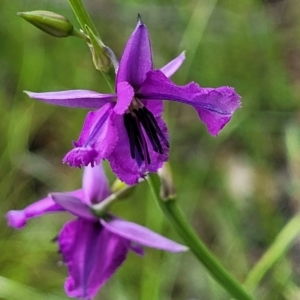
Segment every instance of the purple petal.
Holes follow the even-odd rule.
[[[96,163],[96,165],[100,163],[100,159],[98,159],[98,152],[94,149],[91,147],[76,147],[67,153],[63,159],[63,163],[67,163],[68,164],[72,167],[77,167],[88,166],[89,164],[93,167]]]
[[[26,224],[28,219],[41,216],[45,214],[60,211],[64,211],[64,208],[54,202],[51,197],[47,197],[34,203],[28,206],[23,210],[13,210],[9,211],[6,215],[6,217],[8,221],[8,225],[17,229],[24,227]]]
[[[84,203],[83,199],[78,198],[70,195],[66,193],[51,193],[51,198],[52,196],[53,201],[65,210],[78,217],[88,220],[93,221],[97,221],[97,219],[92,213],[89,207]]]
[[[224,86],[214,89],[206,88],[206,94],[202,95],[196,96],[194,100],[198,102],[198,101],[203,103],[203,108],[202,105],[194,106],[201,120],[206,124],[208,131],[211,135],[216,136],[225,125],[230,121],[233,114],[237,108],[241,107],[240,96],[235,92],[234,88]]]
[[[117,83],[125,81],[131,84],[135,89],[139,87],[146,77],[146,73],[152,69],[152,55],[150,41],[147,28],[139,19],[136,27],[134,31],[128,41],[124,50],[120,63],[116,81]]]
[[[215,89],[211,88],[202,88],[195,83],[191,83],[185,86],[178,86],[171,82],[161,71],[157,70],[158,71],[151,71],[147,73],[147,77],[140,89],[136,92],[136,96],[141,99],[169,100],[189,104],[195,108],[201,120],[205,123],[210,134],[215,136],[226,124],[230,120],[233,113],[240,105],[240,97],[232,87],[220,87]]]
[[[129,246],[129,242],[125,239],[114,234],[108,231],[97,222],[91,222],[81,219],[77,219],[66,224],[63,228],[58,237],[59,246],[64,260],[68,267],[69,275],[65,283],[65,289],[68,296],[87,299],[91,300],[96,294],[99,289],[115,272],[125,259]]]
[[[126,110],[129,106],[134,96],[134,91],[131,85],[127,82],[118,82],[117,85],[117,103],[114,108],[115,113],[122,115]]]
[[[163,250],[171,252],[178,252],[187,251],[188,249],[187,247],[177,243],[162,236],[154,232],[149,229],[137,224],[120,219],[114,218],[106,222],[104,219],[100,219],[101,224],[108,230],[120,236],[144,246]]]
[[[146,100],[142,101],[144,105],[145,105],[148,110],[150,110],[156,119],[161,119],[162,121],[162,116],[164,108],[164,106],[163,101],[159,100],[155,100],[149,99],[151,100]]]
[[[36,93],[27,91],[23,91],[31,98],[41,100],[41,101],[55,105],[62,106],[77,108],[85,108],[89,109],[94,108],[100,108],[105,104],[116,100],[116,95],[112,94],[101,94],[93,91],[85,90],[70,90],[68,91],[49,92],[43,93]]]
[[[185,52],[184,50],[181,54],[171,61],[166,65],[160,69],[161,73],[162,71],[166,77],[170,78],[180,67],[184,61],[186,57],[185,56]]]
[[[73,144],[77,147],[72,150],[64,157],[63,162],[76,167],[86,166],[90,164],[93,166],[100,163],[101,159],[105,159],[114,149],[118,139],[117,129],[115,127],[112,120],[114,113],[112,109],[112,104],[107,104],[100,109],[94,112],[89,112],[87,116],[78,141]]]
[[[138,244],[134,242],[131,242],[129,247],[131,247],[129,248],[137,254],[141,256],[145,255],[144,254],[144,248]]]
[[[85,194],[85,202],[89,207],[93,204],[99,203],[102,200],[109,196],[110,192],[108,181],[105,174],[102,164],[98,165],[100,166],[90,167],[92,166],[85,167],[84,171],[83,180],[83,190]]]
[[[73,143],[78,147],[90,145],[93,145],[97,139],[97,135],[101,130],[104,124],[108,119],[109,115],[113,108],[113,104],[106,104],[101,108],[95,111],[91,112],[88,113],[86,118],[79,138],[77,142]]]
[[[151,162],[150,164],[145,164],[147,163],[141,161],[139,165],[136,159],[132,159],[130,152],[130,148],[128,136],[124,125],[123,116],[115,115],[114,123],[118,131],[119,138],[117,143],[114,149],[111,154],[106,158],[109,160],[111,167],[113,171],[121,180],[130,185],[138,183],[139,179],[144,177],[148,172],[155,172],[161,167],[163,162],[167,161],[168,157],[169,149],[162,143],[163,150],[163,154],[158,153],[154,151],[147,135],[143,129],[143,134],[145,138],[148,149]],[[154,116],[158,125],[162,131],[165,137],[168,139],[168,135],[166,126],[163,120],[159,116]],[[158,107],[160,104],[158,102]]]

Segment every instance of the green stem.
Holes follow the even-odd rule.
[[[197,234],[194,230],[188,223],[182,212],[174,200],[165,201],[161,199],[159,195],[160,181],[158,175],[154,174],[147,179],[153,197],[173,227],[185,242],[196,257],[206,268],[221,286],[233,297],[238,300],[251,300],[255,299],[245,291],[241,284],[236,281],[217,260],[214,256],[199,238]]]
[[[96,36],[100,37],[96,27],[93,22],[86,10],[81,0],[68,0],[78,21],[81,26],[83,31],[86,33],[86,29],[85,25],[89,25],[87,26],[91,29],[95,36]]]
[[[134,187],[135,186],[127,186],[121,189],[110,195],[105,199],[99,203],[92,206],[92,212],[98,217],[102,217],[106,215],[109,209],[114,203],[115,202],[120,200],[127,194],[130,189]]]
[[[93,22],[85,8],[81,0],[68,0],[71,7],[84,33],[88,34],[86,25],[89,27],[93,34],[101,40],[101,39],[96,27]],[[114,89],[111,83],[110,77],[104,72],[101,69],[100,71],[109,88],[114,93]]]
[[[88,37],[83,32],[78,30],[79,29],[74,28],[73,33],[72,31],[72,36],[77,37],[83,40],[88,43],[90,42]]]
[[[244,284],[250,291],[253,291],[261,280],[265,275],[284,255],[288,250],[294,240],[300,232],[300,213],[296,214],[285,226],[280,232],[276,238],[274,242],[265,253],[248,274]]]

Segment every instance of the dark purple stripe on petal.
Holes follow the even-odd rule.
[[[64,260],[68,267],[69,275],[65,284],[65,289],[68,296],[87,299],[93,299],[99,289],[115,272],[125,259],[129,248],[129,241],[110,232],[104,228],[97,222],[91,222],[81,219],[77,219],[66,224],[60,233],[58,239],[59,246]]]
[[[112,103],[107,103],[101,108],[95,111],[88,113],[85,121],[78,141],[73,143],[76,148],[68,153],[63,160],[64,162],[76,167],[86,166],[89,164],[93,165],[99,163],[101,159],[105,159],[111,152],[114,148],[118,139],[118,134],[113,121],[114,115]]]
[[[240,97],[232,87],[220,87],[215,89],[211,88],[201,88],[197,83],[191,83],[185,86],[178,86],[171,82],[161,71],[157,70],[155,71],[151,71],[147,73],[147,77],[141,87],[136,93],[136,97],[149,101],[162,100],[167,100],[179,102],[191,105],[196,109],[200,118],[206,125],[209,132],[213,135],[217,135],[219,131],[223,128],[230,119],[233,113],[240,105]]]
[[[95,123],[89,128],[90,130],[90,131],[89,135],[84,144],[84,146],[86,146],[93,145],[97,140],[99,135],[100,135],[104,124],[108,119],[109,114],[111,109],[109,105],[108,104],[106,109],[105,107],[105,110],[103,106],[103,113]]]

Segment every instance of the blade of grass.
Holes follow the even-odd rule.
[[[248,290],[252,291],[256,288],[259,283],[271,268],[287,253],[296,237],[300,234],[300,212],[289,221],[281,231],[273,243],[258,262],[255,265],[249,273],[244,283]]]
[[[27,299],[42,299],[63,300],[64,298],[58,296],[52,295],[46,295],[37,291],[34,289],[25,285],[18,283],[14,281],[1,276],[0,277],[0,298],[12,300]]]

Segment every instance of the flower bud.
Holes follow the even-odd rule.
[[[158,170],[158,174],[161,181],[161,185],[160,196],[162,199],[166,201],[175,199],[176,195],[176,191],[175,186],[173,181],[172,172],[169,163],[165,162],[162,167]]]
[[[118,179],[116,179],[111,188],[112,193],[116,195],[117,198],[121,200],[127,198],[132,195],[135,189],[135,187],[133,186],[129,186],[124,183]]]
[[[60,15],[53,12],[38,10],[40,11],[24,12],[19,12],[18,15],[36,27],[45,32],[53,36],[58,37],[67,37],[72,35],[74,28],[68,19]]]
[[[112,51],[105,45],[103,43],[92,31],[87,25],[85,27],[89,41],[88,45],[91,51],[94,65],[98,71],[99,70],[100,70],[104,72],[108,72],[113,65],[116,70],[116,66],[117,64],[116,59]]]

